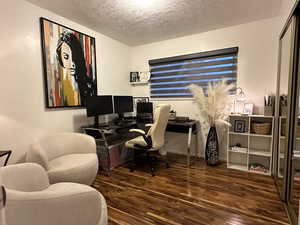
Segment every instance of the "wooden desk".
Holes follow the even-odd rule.
[[[191,139],[193,133],[196,137],[195,142],[195,155],[197,158],[198,154],[198,126],[197,128],[198,121],[194,120],[186,121],[181,121],[169,120],[167,126],[166,131],[170,132],[183,133],[188,134],[187,147],[187,166],[190,167],[190,157],[191,143]]]
[[[135,122],[131,122],[118,125],[110,124],[106,127],[100,127],[96,128],[93,126],[83,126],[82,129],[84,133],[89,135],[95,138],[96,143],[97,147],[97,153],[99,161],[99,164],[102,168],[106,175],[109,175],[109,172],[115,167],[122,164],[127,162],[127,161],[131,160],[132,156],[132,151],[124,149],[125,142],[129,140],[138,136],[138,134],[129,132],[129,129],[133,128],[137,128],[137,123]]]

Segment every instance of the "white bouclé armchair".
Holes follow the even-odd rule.
[[[39,140],[31,146],[30,150],[26,154],[26,162],[31,162],[41,164],[47,172],[51,184],[62,182],[71,182],[91,185],[94,181],[98,171],[98,158],[96,152],[96,144],[93,137],[79,133],[59,133],[57,134],[49,135]]]
[[[104,197],[96,190],[86,185],[71,183],[58,183],[50,185],[47,173],[40,165],[33,163],[23,163],[0,168],[3,179],[3,184],[7,194],[7,202],[5,210],[6,214],[6,225],[93,225],[107,225],[107,206]]]

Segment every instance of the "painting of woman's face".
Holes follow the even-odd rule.
[[[48,108],[59,107],[80,107],[84,106],[86,98],[90,96],[97,95],[96,55],[95,38],[69,28],[44,18],[40,18],[41,23],[43,55],[46,89],[46,103]]]
[[[75,75],[76,71],[76,65],[73,61],[72,57],[72,53],[71,49],[69,45],[65,43],[64,42],[61,46],[61,57],[63,65],[64,68],[68,70],[69,70],[71,75]]]

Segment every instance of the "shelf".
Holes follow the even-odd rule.
[[[150,82],[147,81],[143,82],[130,82],[131,85],[145,85],[149,83]]]
[[[281,139],[285,140],[287,138],[284,136],[280,136],[280,140]],[[300,141],[300,137],[297,137],[296,140],[299,141]]]
[[[251,150],[250,148],[249,155],[254,155],[267,157],[271,157],[271,152],[259,150]]]
[[[272,118],[275,116],[271,116],[257,115],[250,115],[250,117],[254,118],[252,117],[257,118]]]
[[[233,132],[229,132],[229,134],[236,135],[248,136],[249,134],[250,133],[245,133],[247,132],[243,133]]]
[[[259,174],[266,175],[270,176],[272,174],[268,171],[269,172],[263,172],[257,171],[249,170],[250,173],[254,173]]]
[[[234,132],[230,131],[229,134],[234,135],[250,136],[255,137],[261,137],[272,138],[272,135],[263,135],[259,134],[249,133],[248,132],[242,133]]]
[[[295,151],[294,158],[296,159],[300,159],[300,153],[298,150],[296,153]],[[284,159],[284,154],[282,153],[280,153],[280,158],[283,159]]]
[[[232,114],[228,116],[235,117],[244,117],[259,118],[272,118],[275,116],[271,116],[257,115],[253,115],[239,114]]]
[[[294,151],[294,158],[299,159],[300,159],[300,151]]]
[[[266,135],[256,134],[250,133],[249,136],[255,137],[259,137],[272,138],[272,135]]]
[[[294,156],[295,159],[300,159],[300,151],[295,151]],[[280,153],[280,158],[283,159],[284,159],[284,154],[282,153]]]
[[[294,158],[299,159],[300,159],[300,154],[298,153],[299,154],[294,154]],[[280,153],[280,159],[284,159],[285,157],[286,156],[282,153]]]
[[[248,115],[244,114],[246,115],[238,114],[230,114],[229,117],[242,117],[247,118],[250,116]]]
[[[246,150],[236,150],[228,149],[228,152],[238,153],[243,154],[247,154],[248,152],[247,148]]]
[[[228,168],[233,169],[241,170],[244,171],[248,171],[247,165],[237,164],[228,164]]]

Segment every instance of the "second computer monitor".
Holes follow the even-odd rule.
[[[150,113],[152,114],[153,112],[153,103],[151,102],[138,102],[137,105],[137,114]]]
[[[131,96],[115,96],[113,97],[114,101],[114,112],[119,114],[120,117],[124,116],[122,115],[124,114],[122,113],[133,112],[133,97]]]

